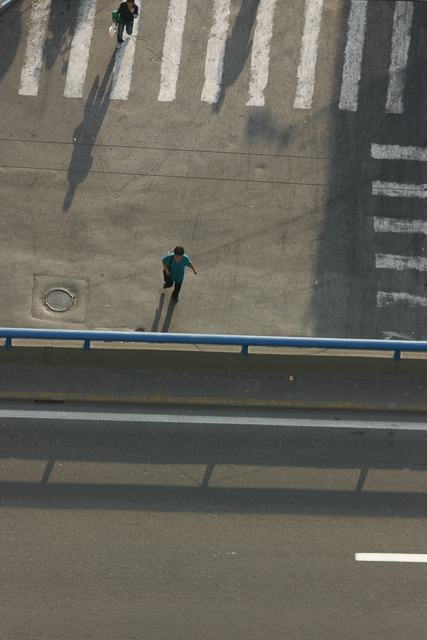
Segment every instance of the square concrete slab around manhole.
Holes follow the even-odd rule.
[[[74,278],[55,275],[39,274],[35,274],[33,281],[32,310],[32,315],[34,318],[62,322],[84,322],[86,316],[88,291],[88,280],[81,278]]]

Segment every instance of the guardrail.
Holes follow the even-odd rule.
[[[0,328],[0,339],[5,338],[5,348],[12,348],[12,339],[69,340],[82,341],[84,350],[89,351],[91,342],[120,342],[174,344],[194,344],[229,346],[239,346],[243,356],[248,356],[250,346],[265,347],[283,347],[329,349],[353,350],[394,351],[394,361],[400,361],[402,351],[413,352],[427,352],[427,341],[377,340],[340,339],[324,338],[258,336],[207,334],[195,334],[106,331],[41,329],[22,328]]]

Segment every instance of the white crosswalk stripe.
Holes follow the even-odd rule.
[[[257,17],[257,23],[255,31],[252,49],[251,70],[251,77],[249,89],[249,99],[246,104],[249,106],[264,106],[265,102],[264,95],[264,91],[267,85],[268,79],[270,48],[270,42],[272,37],[274,12],[276,0],[261,0],[258,10]]]
[[[165,35],[161,67],[161,73],[160,88],[158,100],[166,102],[175,100],[181,58],[183,35],[187,10],[187,0],[171,0],[170,3]]]
[[[323,5],[323,0],[306,0],[305,9],[305,19],[304,30],[302,40],[300,62],[297,72],[297,86],[294,104],[294,109],[310,109],[312,104],[314,89],[318,42],[320,30]]]
[[[403,113],[403,98],[406,68],[410,43],[412,22],[413,18],[413,2],[406,0],[396,0],[393,25],[392,47],[391,54],[391,62],[389,72],[389,81],[386,106],[386,111],[390,113]]]
[[[214,0],[214,20],[207,46],[205,65],[205,80],[201,96],[201,100],[211,103],[216,103],[219,99],[224,62],[226,40],[229,26],[230,0]]]
[[[361,76],[363,52],[364,47],[367,16],[368,0],[352,0],[348,23],[348,31],[346,47],[339,107],[342,110],[357,111],[358,101],[359,84]]]
[[[419,296],[415,296],[407,293],[401,292],[385,292],[379,291],[377,294],[377,307],[385,307],[401,303],[406,304],[412,307],[420,306],[427,307],[427,297]]]
[[[19,91],[19,95],[30,96],[36,96],[38,93],[40,74],[43,61],[43,53],[45,37],[51,2],[51,0],[39,0],[33,4],[31,11],[31,24],[27,42],[25,58],[24,64],[22,70]]]
[[[131,84],[136,44],[136,40],[138,33],[139,17],[133,22],[133,31],[132,36],[128,37],[120,49],[116,54],[116,58],[113,74],[110,98],[114,100],[127,100],[129,96]]]
[[[339,103],[339,110],[354,112],[358,110],[360,84],[363,72],[363,56],[370,6],[375,0],[340,0],[350,3]],[[316,72],[319,42],[325,0],[305,0],[304,19],[298,67],[295,62],[296,90],[293,105],[295,109],[311,109],[315,95]],[[265,93],[269,80],[270,56],[276,54],[272,40],[274,25],[276,0],[259,0],[250,53],[250,76],[246,106],[265,106]],[[396,0],[392,32],[390,33],[391,51],[387,97],[385,108],[387,112],[398,114],[403,112],[406,71],[414,11],[413,0]],[[187,14],[188,0],[170,0],[161,59],[158,100],[162,102],[173,102],[176,98]],[[206,0],[212,2],[213,16],[204,62],[205,78],[200,100],[213,104],[219,101],[223,78],[223,70],[230,30],[230,0]],[[79,98],[83,96],[95,21],[96,0],[81,0],[71,46],[64,91],[64,97]],[[36,0],[31,9],[31,19],[19,91],[20,95],[37,96],[43,62],[45,39],[51,4],[51,0]],[[137,41],[138,20],[135,20],[133,36],[117,54],[110,98],[116,100],[129,99]]]
[[[427,258],[416,256],[415,257],[386,254],[376,254],[376,268],[385,269],[393,269],[401,271],[411,269],[421,271],[427,271]]]
[[[88,64],[90,48],[93,32],[95,20],[95,16],[96,0],[81,0],[79,10],[76,27],[71,47],[70,56],[67,72],[64,94],[65,97],[81,98],[83,94],[83,90]]]
[[[427,235],[427,221],[421,220],[407,220],[386,218],[374,217],[374,228],[375,232],[386,233],[422,234]]]

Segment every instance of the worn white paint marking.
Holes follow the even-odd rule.
[[[127,413],[105,413],[64,411],[32,410],[8,410],[0,409],[0,418],[9,419],[54,420],[121,422],[128,423],[174,424],[219,424],[249,426],[309,427],[320,428],[335,428],[397,430],[418,430],[427,431],[427,420],[423,422],[378,421],[366,419],[362,420],[344,420],[273,418],[204,415],[143,414]]]
[[[64,92],[65,97],[79,98],[83,96],[83,91],[86,75],[89,57],[90,48],[95,21],[95,16],[96,0],[81,0],[78,13],[77,22],[72,42]]]
[[[48,20],[51,0],[39,0],[33,4],[31,12],[31,23],[27,41],[26,52],[20,80],[19,95],[36,96],[38,92],[40,73],[43,61],[43,53],[45,36]]]
[[[395,4],[392,41],[391,59],[389,71],[389,81],[386,105],[386,112],[393,113],[403,113],[403,100],[405,81],[405,75],[411,36],[411,31],[413,15],[413,2],[406,0],[397,0]]]
[[[394,197],[410,197],[427,198],[427,184],[419,184],[421,185],[390,182],[374,181],[372,185],[372,191],[373,195],[380,195]]]
[[[413,338],[414,337],[406,333],[389,331],[381,331],[384,340],[402,339],[407,340],[412,340]]]
[[[121,48],[117,51],[111,87],[110,98],[114,100],[127,100],[129,96],[132,77],[133,67],[138,30],[139,18],[133,21],[133,31],[132,36],[126,38]]]
[[[367,8],[368,4],[367,0],[352,0],[348,23],[348,31],[343,70],[343,75],[339,105],[339,109],[353,111],[357,111],[358,101],[359,84],[361,76],[361,71],[366,28],[367,14]]]
[[[375,264],[376,268],[392,269],[401,271],[411,269],[421,271],[427,271],[427,258],[417,256],[413,257],[409,257],[397,255],[385,254],[376,254],[376,260]]]
[[[160,89],[158,99],[160,101],[171,101],[175,100],[177,83],[181,58],[183,34],[187,9],[187,0],[171,0],[170,3],[165,35],[161,67],[161,74]]]
[[[246,106],[264,106],[265,102],[264,91],[268,81],[270,49],[270,45],[273,29],[273,20],[276,0],[260,0],[257,15],[257,20],[252,48],[251,67],[251,77],[249,89],[249,99]]]
[[[415,296],[406,293],[402,293],[392,292],[390,293],[381,291],[377,293],[377,307],[384,307],[393,305],[401,303],[407,304],[411,307],[415,307],[420,306],[427,307],[427,297]]]
[[[221,83],[223,71],[226,41],[229,24],[230,0],[215,0],[213,9],[214,13],[214,20],[208,42],[205,63],[205,81],[202,91],[201,100],[211,103],[216,103],[219,99]]]
[[[427,161],[427,148],[395,145],[387,145],[371,144],[371,156],[376,159],[387,160],[404,160]]]
[[[315,71],[317,59],[318,39],[320,31],[323,4],[323,0],[306,0],[305,7],[305,21],[302,41],[300,63],[297,72],[297,86],[294,104],[294,109],[310,109],[312,104],[315,79]]]
[[[427,563],[427,554],[413,554],[391,553],[355,553],[355,561],[376,562],[398,562],[423,563]]]
[[[384,218],[374,217],[374,231],[379,232],[406,233],[412,234],[417,233],[427,235],[427,221],[421,220],[408,220]]]

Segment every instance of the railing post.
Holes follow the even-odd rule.
[[[396,350],[394,353],[394,361],[400,361],[401,357],[401,352],[400,350]]]
[[[11,337],[7,337],[5,343],[6,348],[9,349],[12,347],[12,339]]]
[[[248,345],[242,345],[241,352],[242,356],[248,356]]]
[[[84,343],[84,351],[89,351],[90,349],[90,340],[85,340]]]

